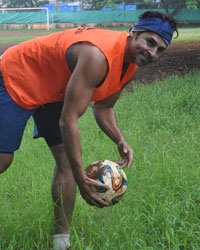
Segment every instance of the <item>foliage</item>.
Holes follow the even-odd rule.
[[[185,7],[185,0],[177,0],[176,2],[173,0],[161,0],[161,7],[163,7],[168,15],[169,13],[169,9],[172,8],[174,9],[172,13],[170,14],[174,15],[177,14],[180,9],[184,7]]]
[[[114,7],[117,3],[119,1],[114,0],[110,0],[106,1],[107,0],[103,0],[97,1],[99,0],[93,0],[93,3],[96,5],[94,5],[97,9],[101,9],[103,7],[108,7],[109,6]]]
[[[170,13],[172,15],[176,15],[180,9],[186,7],[184,8],[192,9],[196,9],[198,7],[198,3],[200,2],[199,0],[176,0],[178,1],[170,0],[161,0],[161,8],[164,8],[167,14],[168,13],[169,15],[169,10],[169,9],[173,9],[174,10]]]
[[[21,8],[36,7],[40,7],[44,4],[50,2],[47,0],[24,0],[26,1],[22,0],[2,0],[2,6],[9,8]]]
[[[149,9],[154,8],[164,8],[167,14],[168,12],[169,14],[169,9],[173,9],[173,12],[170,14],[174,15],[177,14],[180,9],[184,7],[188,8],[189,9],[194,9],[198,8],[198,4],[200,4],[200,0],[176,0],[178,1],[170,0],[161,0],[159,5],[157,2],[156,4],[155,0],[140,0],[142,1],[134,0],[124,0],[126,1],[120,0],[89,0],[84,2],[91,4],[91,9],[101,9],[102,7],[106,7],[110,6],[113,7],[118,4],[126,4],[124,5],[131,4],[137,4],[138,6],[138,8],[145,8]]]
[[[118,4],[125,4],[123,5],[132,4],[137,4],[139,9],[140,8],[154,8],[159,6],[155,3],[155,0],[141,0],[139,3],[138,0],[89,0],[85,0],[84,3],[91,5],[91,9],[101,9],[101,8],[110,6],[113,7],[117,5]],[[174,9],[174,11],[170,14],[174,15],[177,14],[180,9],[184,7],[188,8],[189,9],[194,9],[198,8],[198,5],[200,5],[200,0],[176,0],[178,1],[170,0],[161,0],[159,7],[164,8],[167,14],[168,12],[169,14],[169,9]],[[44,4],[49,2],[49,0],[2,0],[2,6],[9,8],[20,7],[18,8],[29,7],[40,7]],[[56,10],[59,10],[59,6],[60,0],[56,0]]]
[[[60,0],[56,0],[56,11],[59,11]]]
[[[154,1],[152,0],[141,0],[140,3],[138,3],[138,0],[123,0],[125,1],[119,0],[87,0],[89,1],[84,1],[86,2],[90,4],[91,4],[91,9],[101,9],[101,8],[110,6],[113,7],[117,5],[118,4],[125,4],[123,5],[131,4],[140,4],[138,5],[140,6],[144,6],[145,9],[146,6],[150,6],[152,5]]]
[[[196,0],[186,0],[186,7],[189,9],[197,9],[198,7],[198,1],[200,4],[200,1]]]

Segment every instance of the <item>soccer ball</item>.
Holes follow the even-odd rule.
[[[90,178],[96,180],[100,182],[108,185],[111,189],[109,190],[101,189],[97,189],[97,191],[100,197],[109,203],[110,206],[115,204],[119,202],[126,191],[128,182],[127,181],[127,177],[125,173],[120,167],[117,163],[114,162],[109,160],[105,160],[101,161],[98,161],[93,163],[86,168],[86,175]]]

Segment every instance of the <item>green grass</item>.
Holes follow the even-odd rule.
[[[2,34],[0,37],[0,44],[16,44],[22,42],[26,40],[32,39],[39,36],[43,36],[51,33],[56,32],[63,30],[64,29],[53,29],[49,31],[45,30],[31,30],[33,31],[22,29],[24,30],[12,30],[14,29],[10,30],[5,32],[9,32],[9,35],[3,36]],[[172,40],[176,42],[180,42],[187,41],[185,42],[194,41],[200,41],[200,27],[196,27],[198,28],[182,28],[178,29],[179,31],[179,37],[176,39],[174,39]],[[130,27],[112,27],[114,28],[106,27],[109,29],[120,31],[128,31]],[[22,32],[22,34],[17,36],[13,33],[17,31]],[[0,33],[4,31],[0,30]],[[176,37],[176,33],[174,36],[174,38]]]
[[[182,28],[178,29],[179,33],[179,37],[178,38],[173,40],[174,41],[180,42],[181,41],[191,42],[192,41],[200,41],[200,27],[195,27],[197,28]],[[175,36],[176,38],[176,33]]]
[[[36,38],[36,37],[41,36],[47,35],[54,32],[61,31],[61,29],[55,29],[50,31],[44,30],[31,30],[31,31],[27,29],[17,30],[9,29],[11,30],[0,30],[0,45],[3,44],[17,44],[24,41]],[[16,35],[16,31],[17,32],[22,33]],[[6,35],[3,35],[3,32],[6,32]]]
[[[39,36],[37,35],[32,35],[28,34],[30,35],[16,36],[14,36],[10,35],[6,37],[0,37],[0,45],[3,44],[11,45],[20,43],[27,40],[33,39]],[[45,35],[46,34],[41,34],[41,36]]]
[[[32,30],[24,29],[14,29],[4,30],[0,30],[0,45],[3,44],[17,44],[24,41],[36,38],[37,37],[47,35],[56,32],[62,31],[64,29],[58,28],[49,30],[39,29]],[[6,32],[6,35],[4,35],[4,32]],[[17,36],[16,34],[17,32]]]
[[[176,39],[175,40],[176,36],[176,32],[174,35],[173,40],[175,42],[183,42],[200,41],[200,27],[195,27],[197,28],[178,28],[179,33],[179,37]],[[130,28],[128,27],[119,27],[109,28],[108,26],[108,29],[123,31],[126,31]]]
[[[200,113],[200,71],[193,74],[188,74],[185,78],[171,77],[162,82],[149,86],[135,86],[133,94],[125,91],[116,106],[116,111],[119,125],[128,141],[133,148],[135,153],[134,161],[131,168],[125,170],[128,177],[128,189],[122,201],[118,204],[112,207],[101,209],[91,207],[84,202],[78,192],[73,219],[71,238],[74,250],[113,250],[117,249],[138,250],[198,250],[200,245],[200,167],[200,125],[199,121]],[[52,245],[53,223],[53,206],[50,193],[51,179],[54,163],[50,153],[42,139],[32,140],[32,121],[30,121],[26,129],[21,149],[17,153],[11,168],[0,177],[0,250],[7,250],[15,249],[32,250],[36,249],[43,250],[51,249]],[[119,156],[115,146],[100,130],[95,123],[90,107],[79,122],[84,163],[86,167],[89,163],[101,159],[118,160]]]

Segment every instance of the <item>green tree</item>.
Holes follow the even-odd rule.
[[[57,11],[59,11],[60,0],[56,0],[56,4],[55,9]]]
[[[101,8],[110,6],[113,7],[117,5],[118,4],[125,4],[123,5],[131,4],[135,4],[139,2],[138,0],[86,0],[84,1],[90,4],[91,4],[91,9],[101,9]],[[146,0],[140,0],[140,3],[145,3]],[[154,0],[149,0],[152,1]]]
[[[177,0],[176,2],[173,0],[161,0],[161,7],[163,7],[168,15],[169,13],[169,9],[171,9],[172,7],[173,11],[169,14],[173,15],[176,15],[181,8],[185,7],[185,0]]]
[[[199,5],[200,1],[196,0],[186,0],[186,7],[189,9],[197,9],[198,7],[198,3]]]
[[[40,7],[44,4],[50,2],[47,0],[2,0],[2,6],[4,6],[8,8],[18,8],[35,7]]]
[[[196,9],[198,8],[198,4],[200,1],[198,0],[175,0],[177,1],[171,0],[161,0],[161,8],[164,8],[167,14],[168,12],[169,14],[169,9],[173,8],[172,9],[174,10],[170,13],[172,15],[176,15],[181,8]]]

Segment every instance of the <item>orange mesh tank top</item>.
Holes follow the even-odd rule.
[[[8,49],[3,55],[1,62],[1,69],[6,89],[16,103],[27,109],[31,109],[36,108],[46,103],[61,101],[63,101],[67,84],[71,74],[66,62],[65,53],[70,46],[78,42],[88,42],[98,47],[103,52],[107,59],[109,67],[109,70],[105,79],[101,86],[94,90],[91,101],[96,101],[103,100],[121,89],[124,84],[131,79],[137,67],[134,63],[130,64],[123,77],[120,81],[122,71],[124,52],[127,39],[127,32],[119,32],[100,29],[83,27],[64,31],[27,41]]]

